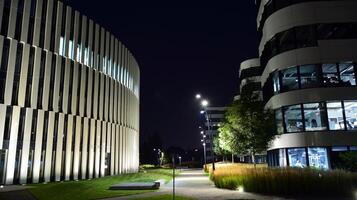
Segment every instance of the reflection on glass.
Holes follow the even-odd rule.
[[[291,90],[298,89],[298,80],[297,67],[292,67],[281,71],[282,79],[282,87],[283,91],[287,91]]]
[[[283,122],[281,109],[279,109],[275,111],[275,119],[277,131],[278,134],[282,134],[284,133]]]
[[[347,129],[350,130],[357,130],[357,101],[344,101],[344,105],[345,111],[346,121]]]
[[[279,77],[279,72],[275,72],[273,76],[273,83],[274,93],[276,94],[280,92],[280,88]]]
[[[301,87],[304,88],[316,87],[319,86],[321,81],[319,75],[318,77],[319,71],[319,66],[317,65],[302,65],[304,66],[300,66],[300,71]]]
[[[306,157],[306,153],[305,148],[290,148],[292,149],[288,149],[288,155],[289,163],[291,167],[306,167],[307,165]]]
[[[314,148],[308,148],[308,152],[309,164],[310,167],[321,169],[327,169],[329,168],[327,152],[326,148],[322,148],[316,147]]]
[[[326,110],[324,104],[325,103],[313,103],[309,104],[304,104],[303,106],[304,110],[305,126],[306,131],[310,131],[325,130],[327,129],[326,123],[324,119],[325,119],[326,114]]]
[[[334,146],[336,147],[332,147],[332,151],[347,151],[348,150],[347,146]]]
[[[338,76],[337,65],[335,64],[323,64],[322,67],[323,79],[324,85],[329,86],[335,86],[339,85],[339,80]]]
[[[340,73],[341,83],[342,86],[355,86],[356,84],[355,76],[354,71],[354,65],[351,63],[345,63],[343,64],[339,64]]]
[[[328,121],[330,130],[343,130],[344,128],[344,124],[342,108],[342,103],[340,102],[328,102],[327,105]]]
[[[301,112],[301,105],[295,105],[293,106],[289,106],[284,108],[284,114],[286,129],[287,132],[299,132],[303,131],[302,117]]]
[[[286,153],[285,149],[279,149],[279,166],[281,167],[285,167],[287,166]]]

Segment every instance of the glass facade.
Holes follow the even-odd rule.
[[[282,76],[281,80],[282,90],[287,91],[297,89],[299,88],[298,80],[298,76],[297,67],[292,67],[281,71],[281,76]]]
[[[279,108],[279,110],[275,112],[275,119],[277,131],[278,134],[283,134],[284,132],[284,126],[282,114],[281,110]]]
[[[265,66],[272,57],[290,50],[301,48],[312,47],[317,46],[319,40],[344,39],[356,39],[357,37],[355,31],[357,28],[357,23],[328,23],[324,24],[319,24],[305,25],[291,28],[291,29],[275,34],[269,41],[265,43],[264,49],[261,56],[261,65]]]
[[[307,158],[305,148],[290,148],[292,149],[288,149],[288,158],[289,166],[294,167],[300,167],[300,168],[308,166],[307,165]]]
[[[264,85],[263,89],[264,99],[269,100],[273,95],[298,89],[314,88],[321,87],[356,87],[356,78],[357,69],[356,65],[352,62],[343,62],[345,63],[315,64],[311,64],[296,66],[285,69],[271,73],[271,74]]]
[[[310,167],[320,169],[331,169],[330,163],[335,163],[336,161],[335,154],[339,154],[339,152],[344,152],[348,151],[348,148],[342,149],[339,147],[300,147],[298,148],[285,148],[268,151],[267,157],[269,166],[284,167],[288,166],[293,167],[297,167],[301,168],[309,166]],[[353,147],[349,147],[350,151],[353,151]],[[331,161],[331,155],[333,159]],[[335,150],[338,148],[338,151]]]
[[[344,106],[346,121],[346,125],[348,130],[357,130],[357,101],[344,101]]]
[[[299,132],[303,131],[303,127],[301,111],[301,105],[293,105],[295,106],[290,106],[286,107],[283,109],[285,125],[286,132],[290,133],[291,132]]]
[[[300,72],[301,88],[305,88],[316,87],[320,86],[321,81],[321,77],[319,76],[320,70],[319,66],[317,65],[303,65],[301,66],[300,67]]]
[[[327,107],[328,119],[329,129],[332,130],[343,130],[345,126],[344,123],[343,114],[342,103],[340,102],[327,102]]]
[[[329,165],[327,153],[327,149],[326,148],[316,147],[310,147],[312,148],[308,148],[308,152],[309,164],[310,167],[321,169],[329,169]]]
[[[308,131],[315,131],[326,130],[327,128],[326,122],[325,120],[326,112],[325,105],[322,103],[313,103],[309,104],[303,104],[304,115],[305,123],[305,130]]]
[[[287,133],[315,131],[321,131],[328,130],[332,131],[339,130],[357,130],[357,101],[330,101],[328,102],[324,102],[301,104],[286,106],[279,109],[275,110],[275,119],[277,131],[278,134]]]

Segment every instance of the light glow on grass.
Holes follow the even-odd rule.
[[[74,199],[79,200],[96,199],[100,199],[112,197],[116,197],[151,192],[155,190],[109,190],[109,187],[114,184],[126,182],[153,182],[159,179],[163,179],[166,183],[172,179],[172,169],[146,169],[147,173],[142,172],[130,174],[126,174],[115,176],[110,176],[88,180],[71,181],[61,182],[56,182],[45,184],[32,184],[29,190],[37,199],[42,200],[70,200]]]

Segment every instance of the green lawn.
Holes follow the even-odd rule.
[[[156,196],[143,198],[133,199],[136,200],[172,200],[172,195],[158,195],[160,196]],[[192,198],[185,197],[179,196],[175,196],[175,200],[195,200]]]
[[[58,182],[45,184],[32,184],[29,190],[37,199],[42,200],[72,200],[74,199],[79,200],[96,199],[109,197],[130,195],[143,193],[147,192],[151,192],[153,190],[108,190],[109,187],[114,184],[124,182],[151,182],[159,179],[163,179],[167,182],[171,180],[172,176],[172,170],[168,169],[150,169],[145,172],[141,172],[133,174],[128,174],[116,176],[110,176],[96,179],[79,181]]]

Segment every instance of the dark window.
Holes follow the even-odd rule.
[[[40,70],[39,85],[38,96],[37,107],[40,109],[44,108],[43,107],[43,92],[44,80],[46,64],[46,51],[42,51],[41,57]]]
[[[51,34],[50,49],[52,51],[54,51],[55,45],[56,28],[57,22],[57,14],[58,2],[55,1],[53,4],[52,20],[51,27],[51,32],[50,36]]]
[[[59,107],[59,111],[62,112],[63,112],[62,104],[63,102],[63,94],[64,84],[65,68],[66,59],[63,57],[62,56],[61,72],[60,84],[59,99],[58,105]]]
[[[25,105],[28,107],[32,106],[31,105],[32,82],[33,76],[34,63],[35,49],[36,48],[32,47],[30,49],[29,61],[27,79],[25,102]]]
[[[282,90],[284,91],[288,91],[296,89],[300,88],[299,87],[298,80],[298,76],[297,67],[292,67],[281,71],[282,81]]]
[[[24,0],[19,0],[18,3],[17,12],[16,23],[15,34],[15,38],[16,40],[20,40],[21,34],[22,25],[24,6]]]
[[[33,0],[29,1],[31,2],[30,13],[29,25],[28,34],[28,43],[31,44],[32,44],[33,40],[34,28],[35,17],[36,7],[36,2],[38,1]]]
[[[259,76],[261,76],[262,72],[263,71],[261,67],[253,67],[246,69],[242,70],[240,76],[240,80],[242,80],[248,77]]]
[[[14,105],[18,105],[18,100],[19,84],[21,72],[22,57],[23,51],[23,44],[19,43],[18,42],[18,46],[16,55],[15,70],[13,83],[12,104]]]
[[[78,83],[77,88],[77,92],[76,96],[77,95],[76,107],[77,111],[76,109],[76,115],[79,115],[80,100],[81,96],[80,98],[81,84],[82,68],[83,67],[80,63],[77,67],[78,67],[78,73],[77,82],[78,80],[77,85]]]
[[[321,77],[321,70],[320,65],[303,65],[301,66],[300,67],[300,74],[301,88],[307,88],[316,87],[320,86],[322,82]]]
[[[291,30],[285,31],[283,32],[278,34],[277,37],[279,49],[279,52],[283,52],[294,49],[296,48],[295,43],[296,39],[295,38],[295,30],[293,29],[289,29]],[[285,1],[287,0],[283,0]]]
[[[39,46],[42,48],[44,48],[45,30],[46,26],[46,20],[47,14],[46,16],[47,10],[47,8],[48,0],[43,0],[43,4],[41,16],[41,20],[40,33],[40,41]]]
[[[7,70],[9,54],[10,44],[10,40],[5,38],[3,46],[2,57],[0,65],[0,103],[4,103],[4,97],[6,81]]]
[[[18,148],[22,148],[23,142],[24,132],[25,122],[26,112],[26,108],[21,108],[20,115],[19,127],[18,132],[19,130],[18,139],[18,144]]]
[[[296,28],[296,47],[298,48],[302,48],[307,47],[316,46],[315,27],[316,26],[310,25],[306,25],[308,26],[303,26]]]
[[[50,85],[49,98],[49,110],[53,110],[53,104],[54,90],[54,86],[56,70],[56,60],[57,56],[55,55],[52,56],[51,69]]]
[[[62,17],[61,32],[61,36],[63,37],[65,36],[66,22],[66,10],[67,6],[63,6],[62,13]]]
[[[9,23],[9,15],[10,17],[11,2],[13,1],[9,0],[5,0],[4,3],[3,16],[2,22],[1,25],[1,29],[0,31],[1,35],[7,36],[7,34]]]
[[[6,109],[5,128],[4,126],[3,146],[3,149],[7,149],[9,148],[9,144],[11,129],[12,113],[12,107],[8,106]]]
[[[67,106],[68,113],[72,114],[75,112],[72,110],[72,106],[73,86],[74,82],[73,81],[74,67],[74,63],[71,59],[70,64],[70,73],[69,82],[70,84],[68,88],[69,92],[68,93],[68,97],[65,98],[68,98],[68,108]]]

